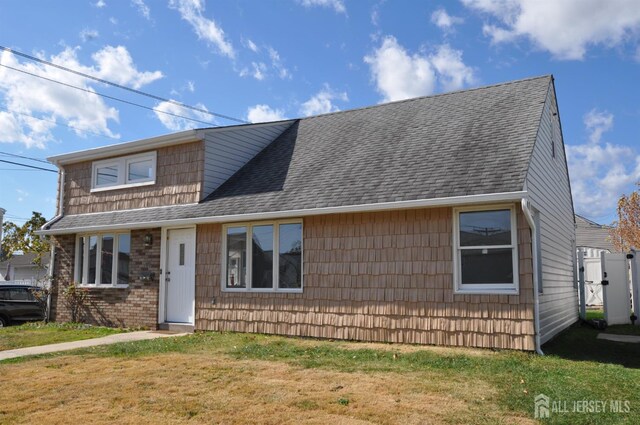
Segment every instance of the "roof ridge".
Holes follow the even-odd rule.
[[[351,109],[337,111],[305,117],[294,118],[292,119],[305,120],[345,113],[378,108],[390,105],[405,103],[416,101],[429,98],[434,98],[475,91],[488,89],[503,86],[541,79],[553,78],[553,74],[547,74],[533,77],[528,77],[516,80],[463,89],[455,90],[447,92],[415,97],[382,103],[374,105],[370,105]]]

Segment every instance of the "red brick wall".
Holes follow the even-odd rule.
[[[161,239],[160,228],[152,229],[135,230],[131,231],[131,254],[129,284],[129,288],[95,288],[89,289],[89,296],[81,317],[82,322],[109,326],[130,327],[144,327],[153,329],[157,328],[157,317],[160,263],[160,247]],[[63,235],[54,237],[56,252],[54,268],[54,281],[51,310],[51,319],[60,322],[71,321],[70,312],[60,291],[61,287],[74,279],[75,235]],[[149,248],[145,247],[143,240],[147,232],[153,236],[153,245]],[[155,273],[153,279],[149,281],[140,280],[140,272],[150,272]]]
[[[452,208],[435,208],[388,212],[326,215],[304,218],[304,291],[297,294],[224,292],[220,290],[221,268],[221,224],[199,225],[197,231],[196,283],[196,328],[202,330],[218,330],[269,333],[343,339],[534,350],[532,265],[530,232],[521,212],[517,216],[518,227],[520,295],[461,295],[453,293],[452,260]]]

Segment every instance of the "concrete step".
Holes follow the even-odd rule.
[[[174,332],[189,333],[193,333],[195,329],[194,325],[179,323],[162,323],[158,325],[158,330],[166,330]]]

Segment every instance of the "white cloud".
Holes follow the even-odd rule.
[[[276,121],[282,120],[286,118],[283,111],[279,109],[273,109],[269,106],[265,104],[259,104],[248,108],[247,117],[248,121],[255,123],[263,122]]]
[[[403,46],[401,46],[393,36],[388,36],[383,39],[381,46],[370,55],[363,59],[369,66],[378,91],[383,95],[383,101],[392,101],[426,95],[434,93],[438,84],[445,90],[454,90],[475,83],[474,70],[463,63],[461,51],[452,49],[446,44],[438,47],[435,53],[427,55],[414,54],[410,55]]]
[[[380,15],[379,8],[376,6],[374,6],[371,11],[370,16],[370,20],[372,24],[372,25],[377,26],[379,25]]]
[[[462,60],[462,51],[452,49],[447,45],[440,45],[435,53],[429,57],[431,63],[439,75],[439,80],[441,85],[445,91],[457,90],[469,85],[475,84],[476,80],[473,69],[464,64]]]
[[[239,74],[242,77],[251,76],[257,80],[260,81],[264,80],[266,76],[267,66],[262,62],[252,62],[251,65],[252,69],[250,70],[246,67],[241,70]]]
[[[190,24],[200,40],[202,39],[212,44],[224,55],[230,58],[235,58],[235,51],[232,45],[226,38],[223,30],[213,19],[209,19],[203,16],[205,8],[203,0],[170,0],[169,7],[178,10],[182,18]]]
[[[577,213],[594,219],[603,218],[610,218],[614,212],[620,195],[633,189],[633,184],[640,179],[640,155],[631,147],[609,143],[602,140],[603,134],[613,126],[613,115],[602,111],[592,110],[585,115],[584,120],[585,129],[588,134],[588,142],[580,145],[567,145],[567,156],[575,208]]]
[[[496,43],[512,41],[522,37],[529,39],[536,47],[548,51],[558,59],[574,60],[583,58],[589,46],[600,45],[612,47],[623,43],[640,30],[640,10],[637,0],[621,0],[615,1],[583,0],[544,1],[536,0],[462,0],[466,6],[492,16],[499,21],[501,25],[485,24],[483,31]]]
[[[44,148],[47,142],[53,139],[52,131],[58,122],[74,127],[77,135],[83,135],[85,131],[97,132],[112,137],[120,137],[109,129],[110,122],[119,122],[118,110],[106,105],[102,98],[93,94],[64,86],[3,67],[0,70],[0,94],[4,105],[9,112],[0,112],[0,142],[10,143],[17,142],[30,147]],[[92,55],[95,65],[89,66],[81,64],[78,60],[75,49],[67,47],[61,52],[48,58],[52,62],[88,74],[138,88],[163,76],[161,72],[139,72],[125,47],[108,46]],[[36,75],[93,91],[94,81],[56,68],[32,62],[21,62],[11,53],[7,51],[0,53],[0,60],[3,64]]]
[[[192,81],[187,81],[187,90],[192,93],[195,91],[195,83]]]
[[[300,112],[303,116],[308,116],[324,114],[341,110],[332,102],[335,100],[340,100],[344,102],[348,101],[348,97],[346,92],[336,92],[331,89],[329,85],[325,84],[323,89],[301,105]]]
[[[590,132],[589,138],[590,142],[596,144],[600,143],[603,133],[609,130],[613,127],[613,115],[605,111],[601,112],[593,109],[587,113],[584,118],[585,129]]]
[[[370,67],[372,75],[376,82],[378,91],[384,96],[384,100],[398,100],[433,93],[436,82],[436,76],[427,58],[416,55],[410,56],[394,37],[389,36],[384,39],[382,44],[371,56],[367,56],[363,59]]]
[[[13,112],[0,111],[0,143],[21,143],[29,148],[33,147],[44,148],[47,141],[53,138],[51,131],[56,125],[55,123],[42,121],[23,115]]]
[[[130,84],[136,89],[164,77],[161,71],[148,72],[142,72],[138,71],[126,47],[122,46],[112,47],[114,46],[107,46],[92,55],[93,60],[98,64],[98,71],[97,76],[121,84]]]
[[[455,25],[463,23],[465,19],[458,17],[449,15],[444,8],[440,8],[432,13],[431,18],[431,22],[437,26],[441,29],[445,31],[451,31]]]
[[[275,75],[282,79],[291,79],[292,77],[290,71],[284,66],[277,50],[270,46],[266,46],[266,50],[271,64],[269,65],[262,61],[253,61],[250,66],[244,66],[239,72],[239,76],[244,77],[250,76],[261,82],[271,75]],[[263,57],[267,54],[262,53],[264,54],[259,55]]]
[[[99,8],[103,8],[107,5],[106,4],[104,0],[98,0],[94,5],[95,7]]]
[[[132,5],[136,7],[138,11],[145,19],[150,20],[151,18],[150,13],[150,9],[144,2],[144,0],[131,0]]]
[[[156,111],[154,112],[159,121],[168,129],[172,131],[181,131],[206,126],[206,124],[179,117],[173,115],[179,115],[183,117],[196,119],[201,121],[212,122],[211,125],[216,125],[213,121],[212,123],[213,117],[205,113],[185,108],[170,102],[160,102],[155,107]],[[206,106],[200,103],[195,105],[197,107],[201,109],[207,110]],[[158,111],[168,112],[164,113]]]
[[[264,80],[265,76],[266,66],[264,63],[260,62],[256,63],[257,62],[252,62],[253,71],[252,76],[256,79],[260,81]]]
[[[346,14],[346,8],[344,4],[343,0],[299,0],[300,4],[306,7],[316,7],[316,6],[320,7],[333,8],[336,13]]]
[[[257,45],[250,39],[243,40],[246,47],[255,53],[259,53],[259,49]]]
[[[279,53],[273,48],[268,46],[268,51],[271,62],[271,66],[275,69],[278,75],[282,79],[291,79],[291,74],[287,68],[283,65]]]
[[[99,35],[98,30],[85,28],[79,34],[79,36],[83,42],[87,42],[88,41],[93,40],[99,37]]]

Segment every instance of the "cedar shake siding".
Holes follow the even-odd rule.
[[[128,188],[91,192],[92,161],[86,161],[65,166],[65,184],[64,213],[68,215],[163,206],[197,203],[201,198],[201,192],[204,168],[204,149],[202,141],[166,147],[157,149],[156,183],[152,185]]]
[[[221,224],[199,225],[197,229],[196,280],[196,330],[210,330],[252,332],[341,339],[534,350],[532,261],[530,231],[521,211],[517,212],[520,293],[516,295],[479,295],[453,294],[452,208],[434,208],[386,212],[341,214],[305,217],[303,221],[303,293],[258,293],[221,291]]]
[[[128,288],[90,288],[88,300],[80,318],[82,322],[108,326],[157,328],[157,320],[160,267],[160,249],[161,233],[160,228],[131,231],[131,249],[129,283]],[[74,275],[75,235],[60,235],[52,239],[56,247],[54,284],[51,302],[51,320],[59,322],[71,321],[71,315],[60,292],[61,286],[72,280]],[[149,232],[153,238],[153,245],[149,247],[144,247],[144,237]],[[141,272],[153,272],[153,278],[147,281],[140,280]]]

